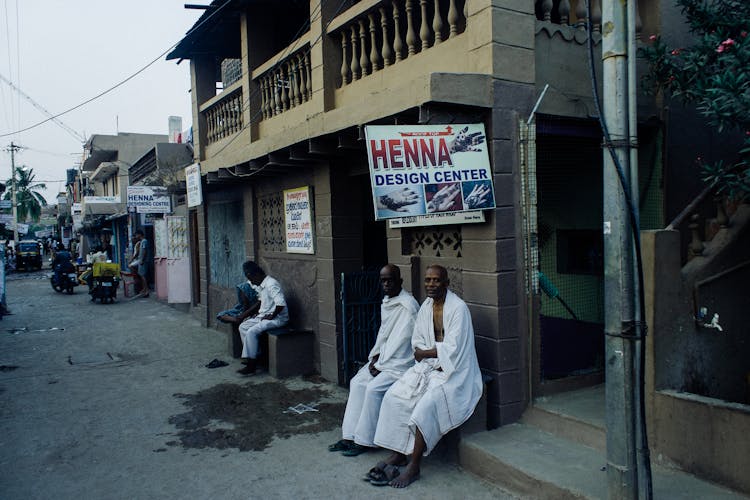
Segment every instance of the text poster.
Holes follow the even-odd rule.
[[[188,207],[194,207],[202,204],[202,192],[200,166],[198,163],[195,163],[185,168],[186,185],[187,203]]]
[[[492,175],[487,148],[486,136],[483,124],[453,124],[439,125],[367,126],[365,132],[376,220],[441,213],[461,212],[495,208],[495,202]]]
[[[284,190],[285,233],[286,235],[286,249],[288,253],[314,254],[314,240],[312,220],[311,199],[311,191],[308,185],[299,188]]]
[[[138,213],[159,213],[166,214],[171,213],[171,197],[166,187],[158,186],[127,186],[127,206],[135,208]]]

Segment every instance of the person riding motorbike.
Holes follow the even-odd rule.
[[[66,250],[62,244],[59,244],[55,253],[54,259],[52,263],[52,269],[54,270],[55,280],[59,283],[63,274],[71,273],[75,273],[75,268],[72,263],[72,257],[70,252]]]

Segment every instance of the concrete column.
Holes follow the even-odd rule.
[[[206,120],[199,111],[200,105],[216,95],[215,84],[215,64],[212,58],[207,56],[197,56],[190,61],[191,85],[192,90],[191,95],[191,99],[193,119],[193,125],[194,155],[196,161],[201,161],[205,159],[206,134],[207,132]]]

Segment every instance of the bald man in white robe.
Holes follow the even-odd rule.
[[[387,392],[382,402],[374,443],[395,452],[385,461],[390,467],[385,472],[391,486],[398,488],[406,487],[419,477],[422,456],[430,453],[443,435],[464,423],[472,414],[482,394],[482,380],[475,349],[473,328],[470,313],[464,301],[448,290],[447,270],[441,266],[430,266],[425,273],[425,289],[428,297],[419,310],[412,339],[416,363]],[[407,455],[412,455],[403,471],[393,468],[407,463]]]
[[[350,392],[342,424],[342,440],[330,446],[329,451],[341,451],[344,456],[356,456],[374,445],[374,437],[381,403],[384,395],[390,386],[402,376],[405,371],[415,364],[411,346],[411,339],[414,328],[414,324],[419,305],[411,294],[402,289],[402,281],[399,268],[389,263],[380,270],[380,281],[384,296],[381,306],[381,323],[375,343],[368,357],[368,361],[350,381]]]

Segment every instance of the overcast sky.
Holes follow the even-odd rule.
[[[56,114],[83,102],[126,79],[181,39],[204,11],[184,9],[184,3],[208,4],[210,0],[190,2],[183,0],[0,0],[0,75],[8,79],[47,111]],[[59,117],[60,121],[81,135],[129,132],[167,134],[169,115],[182,116],[184,130],[191,126],[189,60],[178,65],[161,57],[159,61],[119,88],[81,108]],[[0,178],[3,182],[11,176],[11,156],[5,149],[12,141],[24,147],[16,156],[16,164],[32,167],[37,180],[46,182],[48,189],[42,194],[53,203],[58,192],[64,190],[65,170],[76,167],[82,152],[82,142],[51,121],[23,133],[5,135],[34,124],[48,117],[0,79]]]

